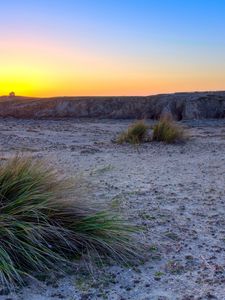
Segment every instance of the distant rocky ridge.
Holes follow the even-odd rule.
[[[225,92],[194,92],[190,93],[185,93],[165,94],[142,97],[67,97],[45,98],[33,98],[12,96],[14,97],[4,96],[0,97],[0,117],[31,118],[80,118],[84,117],[89,118],[108,118],[119,119],[134,118],[132,119],[149,118],[154,119],[159,118],[162,114],[167,112],[172,114],[174,118],[178,120],[189,119],[224,118],[225,118]]]

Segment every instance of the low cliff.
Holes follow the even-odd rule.
[[[0,117],[31,118],[64,118],[69,117],[80,118],[84,117],[91,118],[110,118],[119,119],[132,118],[136,119],[141,118],[158,118],[163,113],[168,112],[172,114],[176,120],[189,119],[224,118],[225,118],[225,92],[197,92],[195,93],[184,93],[166,94],[142,97],[68,97],[46,98],[5,97],[0,97]]]

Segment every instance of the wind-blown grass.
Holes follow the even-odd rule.
[[[134,228],[110,212],[97,210],[89,207],[83,198],[74,197],[75,186],[65,179],[59,179],[55,171],[46,167],[44,163],[33,159],[16,157],[0,166],[0,285],[11,288],[17,284],[23,284],[24,275],[30,276],[37,272],[47,272],[56,268],[62,263],[67,263],[71,258],[81,257],[85,254],[95,254],[99,257],[105,256],[118,260],[125,260],[135,254],[130,235],[134,230]]]
[[[119,144],[128,143],[135,144],[139,144],[143,142],[147,139],[148,126],[142,119],[141,121],[137,121],[130,125],[126,131],[122,132],[116,141]]]
[[[152,140],[155,141],[162,141],[168,143],[173,143],[177,141],[181,141],[185,139],[185,135],[183,127],[182,127],[171,118],[173,117],[169,115],[165,115],[163,116],[162,116],[157,124],[153,126],[153,133]]]

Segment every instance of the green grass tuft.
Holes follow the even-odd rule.
[[[121,133],[119,137],[117,138],[116,142],[119,144],[127,143],[134,144],[139,144],[147,140],[147,133],[149,128],[147,124],[143,121],[145,120],[140,120],[142,121],[137,121],[130,125],[127,131]]]
[[[174,121],[170,115],[166,115],[162,116],[157,124],[153,126],[153,135],[152,140],[155,141],[160,141],[168,143],[173,143],[179,141],[181,141],[185,139],[184,129]]]
[[[32,276],[35,272],[39,273],[57,269],[61,263],[66,263],[73,258],[79,258],[84,255],[90,256],[94,254],[98,257],[111,257],[116,260],[126,260],[136,254],[131,238],[134,227],[108,211],[100,211],[89,207],[82,197],[73,195],[78,187],[79,183],[73,185],[67,179],[60,179],[54,170],[48,168],[45,163],[29,158],[16,157],[0,165],[0,233],[1,237],[0,244],[0,285],[11,288],[18,284],[24,284],[24,275]]]

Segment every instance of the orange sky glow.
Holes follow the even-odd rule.
[[[207,29],[208,19],[202,19],[201,23],[195,23],[195,13],[193,0],[183,8],[178,6],[174,9],[160,0],[157,5],[150,1],[141,0],[138,9],[134,0],[130,1],[125,0],[123,4],[119,1],[110,1],[103,5],[101,1],[75,1],[67,0],[59,4],[52,0],[36,2],[23,0],[19,1],[12,0],[0,6],[3,18],[0,22],[0,95],[5,95],[12,91],[19,95],[43,97],[55,96],[126,95],[146,95],[182,91],[219,90],[225,89],[225,46],[221,24],[216,23]],[[185,14],[181,19],[180,14],[189,10],[189,16],[186,20]],[[162,14],[165,20],[160,23]],[[151,19],[145,17],[152,13]],[[208,5],[204,1],[204,10]],[[8,21],[11,14],[10,25]],[[179,3],[174,0],[174,5]]]

